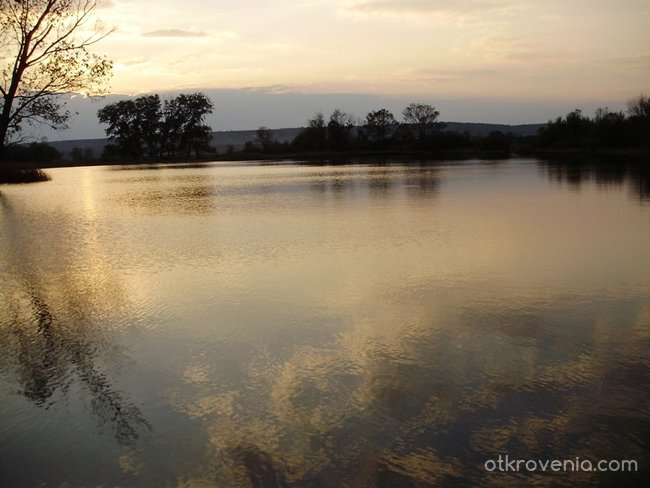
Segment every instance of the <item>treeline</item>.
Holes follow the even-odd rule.
[[[485,156],[502,156],[512,152],[532,154],[549,150],[593,150],[650,147],[650,99],[643,94],[628,101],[627,113],[610,111],[606,108],[598,108],[593,119],[584,116],[580,110],[575,110],[567,115],[548,122],[534,136],[522,136],[495,131],[483,136],[444,130],[445,124],[438,121],[439,113],[431,104],[412,103],[403,110],[401,122],[389,111],[381,109],[369,112],[364,119],[357,119],[353,116],[340,110],[335,110],[327,120],[320,112],[307,121],[307,125],[292,142],[278,142],[273,140],[271,131],[265,127],[258,128],[256,140],[246,144],[245,152],[275,153],[279,154],[320,152],[389,151],[425,153],[434,156],[451,154]]]
[[[467,148],[477,145],[477,141],[468,133],[459,133],[444,130],[446,125],[438,120],[440,113],[432,105],[421,103],[411,103],[402,112],[402,120],[398,121],[394,114],[384,108],[369,112],[364,119],[358,119],[352,115],[341,110],[337,109],[326,119],[322,113],[318,113],[307,121],[307,125],[291,143],[279,143],[272,140],[272,132],[263,126],[258,130],[256,140],[247,144],[245,150],[249,152],[257,151],[267,153],[291,153],[358,151],[410,151],[427,152]],[[499,150],[507,147],[509,143],[508,136],[493,134],[487,138],[487,145]]]
[[[591,118],[576,110],[548,122],[534,135],[523,136],[495,131],[483,136],[446,130],[446,125],[439,121],[440,112],[432,105],[412,102],[401,112],[401,120],[385,108],[371,111],[362,119],[340,110],[335,110],[327,118],[321,113],[315,114],[292,141],[279,142],[274,139],[274,132],[266,127],[258,128],[255,140],[246,143],[242,152],[237,152],[232,146],[222,157],[228,159],[255,159],[259,157],[297,157],[333,153],[341,155],[386,154],[437,158],[506,157],[512,153],[543,156],[569,152],[600,154],[627,152],[643,155],[650,149],[650,98],[644,94],[629,100],[625,113],[599,108]],[[67,159],[75,164],[87,164],[97,159],[107,162],[126,162],[167,160],[212,159],[219,157],[211,146],[212,130],[204,121],[213,110],[213,103],[203,93],[182,94],[162,102],[160,95],[149,95],[108,105],[98,111],[99,122],[107,125],[105,131],[110,140],[99,157],[89,149],[73,148]],[[0,161],[49,165],[61,159],[61,154],[48,144],[42,142],[26,145],[18,144],[5,147]]]
[[[0,161],[4,160],[19,163],[49,163],[61,158],[61,153],[55,148],[45,142],[33,142],[29,144],[14,144],[5,147],[2,153],[2,157]]]
[[[100,123],[107,124],[105,131],[111,143],[105,146],[102,156],[102,160],[153,160],[183,158],[190,158],[193,153],[198,160],[203,152],[214,152],[210,145],[212,128],[204,124],[205,117],[213,111],[213,105],[210,99],[202,93],[182,94],[162,102],[159,95],[150,95],[111,104],[99,110],[97,114]]]
[[[537,141],[539,147],[549,149],[580,149],[595,150],[603,148],[617,148],[646,147],[650,146],[650,98],[642,94],[628,101],[627,108],[627,113],[610,111],[606,108],[597,109],[593,118],[583,115],[582,111],[577,109],[562,117],[549,122],[539,130]]]
[[[483,136],[446,130],[446,124],[439,121],[440,113],[433,105],[422,103],[410,103],[401,113],[401,121],[386,108],[370,111],[362,120],[337,108],[327,118],[320,112],[308,120],[305,128],[290,142],[274,141],[273,131],[265,127],[259,127],[255,140],[246,143],[242,153],[236,153],[231,147],[226,158],[250,157],[255,158],[256,154],[283,156],[331,153],[411,153],[431,157],[506,157],[513,152],[524,154],[571,151],[602,151],[650,146],[650,99],[643,94],[628,101],[626,113],[601,108],[590,118],[575,110],[544,125],[535,136],[522,136],[495,131]],[[203,93],[183,94],[163,102],[158,95],[150,95],[108,105],[98,111],[99,121],[108,125],[106,133],[110,140],[101,156],[104,161],[184,159],[216,156],[216,151],[210,146],[211,128],[204,124],[205,117],[213,111],[213,104]],[[76,162],[92,156],[78,151],[70,156]]]

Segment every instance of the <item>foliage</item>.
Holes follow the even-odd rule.
[[[484,151],[491,151],[498,152],[509,151],[513,138],[512,134],[505,134],[500,131],[492,131],[480,141],[480,148]]]
[[[650,98],[644,94],[642,94],[629,100],[627,106],[629,117],[629,129],[632,139],[639,145],[650,146]]]
[[[418,138],[421,140],[431,134],[436,130],[442,128],[441,124],[437,122],[438,116],[441,114],[434,107],[428,104],[418,103],[412,103],[404,109],[402,113],[405,123],[408,124],[415,129]]]
[[[189,158],[193,150],[197,159],[202,151],[210,151],[211,128],[203,123],[206,116],[212,112],[213,104],[202,92],[193,94],[182,94],[161,104],[159,95],[142,96],[135,99],[116,102],[99,110],[97,115],[100,123],[107,124],[106,133],[113,143],[105,148],[104,158],[113,160],[123,158],[134,160],[181,157]]]
[[[64,127],[70,115],[62,105],[59,96],[69,93],[81,93],[92,96],[102,94],[104,86],[111,74],[112,64],[105,58],[91,53],[88,48],[108,35],[98,30],[87,31],[86,26],[100,4],[100,0],[0,0],[0,68],[2,75],[0,82],[0,93],[2,97],[0,117],[0,152],[10,140],[17,136],[26,124],[43,123],[55,128]]]
[[[641,94],[629,100],[628,99],[627,108],[630,117],[648,120],[650,119],[650,98],[644,94]]]
[[[593,118],[586,117],[577,109],[562,117],[549,122],[538,131],[538,143],[543,148],[561,149],[565,148],[580,149],[617,148],[646,146],[650,145],[650,99],[643,94],[628,101],[628,116],[621,112],[613,112],[606,108],[597,109]]]
[[[40,169],[34,168],[0,167],[0,184],[17,184],[41,182],[50,180],[49,175]]]
[[[28,145],[18,145],[18,144],[7,146],[3,152],[1,158],[2,162],[7,161],[14,163],[23,163],[18,165],[14,164],[0,164],[0,183],[6,183],[10,184],[40,182],[49,180],[50,178],[45,172],[32,166],[59,160],[61,155],[55,148],[45,143],[32,143]]]
[[[79,147],[73,147],[70,154],[70,159],[77,163],[89,162],[94,160],[94,156],[92,148],[87,148],[83,149]]]
[[[302,150],[321,150],[325,149],[327,142],[327,128],[325,124],[325,120],[323,114],[319,112],[312,118],[308,120],[308,125],[294,140],[292,144],[295,149]]]
[[[267,126],[262,126],[258,128],[256,133],[257,137],[256,138],[257,143],[261,146],[262,151],[266,151],[270,149],[273,144],[273,138],[271,130]]]
[[[61,155],[59,151],[53,147],[45,143],[39,142],[41,143],[32,143],[28,145],[14,145],[8,146],[2,154],[2,159],[7,161],[23,163],[48,163],[61,158]]]
[[[384,144],[391,136],[397,126],[397,122],[393,114],[386,109],[381,109],[372,111],[367,114],[364,127],[370,141],[380,144]]]
[[[124,100],[108,105],[98,111],[98,118],[100,123],[108,124],[108,128],[105,130],[106,134],[111,140],[115,141],[114,148],[115,153],[121,155],[126,158],[137,160],[141,159],[143,154],[142,137],[140,123],[141,118],[138,112],[138,105],[132,100]]]
[[[180,156],[189,157],[193,150],[197,158],[202,150],[209,150],[212,129],[203,123],[206,116],[212,113],[214,107],[209,98],[202,93],[181,94],[170,100],[166,100],[164,106],[162,128],[163,142],[165,142],[168,156]]]
[[[351,142],[352,135],[352,131],[355,126],[355,121],[353,116],[338,109],[336,109],[331,115],[327,127],[327,137],[329,148],[333,150],[340,150],[348,148]]]

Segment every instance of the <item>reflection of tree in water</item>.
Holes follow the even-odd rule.
[[[551,181],[566,183],[575,188],[579,188],[583,183],[593,181],[600,187],[628,185],[633,195],[642,200],[650,200],[650,166],[641,162],[628,162],[622,161],[606,161],[602,162],[586,161],[544,161],[541,166]]]
[[[151,428],[137,406],[115,389],[100,367],[101,355],[110,356],[113,360],[118,359],[121,353],[93,318],[118,308],[123,297],[114,281],[106,275],[106,269],[89,269],[84,272],[77,272],[75,267],[63,262],[56,272],[56,276],[46,276],[54,271],[42,266],[43,261],[57,261],[56,246],[52,246],[50,255],[41,256],[31,244],[39,240],[28,216],[20,215],[3,196],[2,203],[3,240],[2,244],[3,288],[1,292],[6,310],[0,323],[3,338],[0,346],[3,358],[0,365],[4,371],[15,370],[23,395],[37,406],[49,409],[56,402],[52,399],[57,391],[65,395],[77,379],[91,396],[90,408],[101,426],[110,426],[117,441],[123,445],[132,445]],[[76,259],[82,260],[90,257],[84,254],[83,243],[78,243]],[[57,216],[62,233],[66,224],[65,216]]]
[[[436,195],[439,187],[439,170],[435,165],[414,164],[391,165],[384,167],[376,167],[372,169],[350,167],[347,171],[328,170],[316,171],[310,176],[309,188],[315,193],[323,195],[332,195],[337,197],[368,193],[374,197],[385,199],[392,197],[401,187],[412,197],[430,197]]]
[[[217,195],[212,178],[195,176],[176,178],[168,177],[163,180],[155,181],[157,177],[151,177],[137,181],[131,183],[147,183],[148,185],[142,187],[138,186],[120,196],[118,202],[131,208],[140,208],[157,213],[181,213],[191,215],[212,213],[215,209],[215,199]],[[157,185],[151,185],[152,181]]]

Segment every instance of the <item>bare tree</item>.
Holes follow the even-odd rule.
[[[631,117],[635,117],[641,119],[650,119],[650,98],[644,94],[641,94],[628,100],[627,105],[627,110],[630,116]]]
[[[104,57],[89,52],[88,48],[104,38],[110,32],[103,32],[99,24],[95,24],[92,28],[88,25],[102,0],[0,0],[0,92],[2,99],[0,118],[0,153],[11,137],[19,133],[25,124],[43,123],[55,128],[64,127],[70,115],[63,107],[60,96],[69,93],[82,93],[86,95],[101,95],[112,70],[112,63]]]

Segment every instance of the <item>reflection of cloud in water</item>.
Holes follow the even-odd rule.
[[[206,424],[214,451],[211,470],[217,480],[234,480],[253,487],[256,479],[274,480],[280,485],[320,486],[335,478],[342,486],[362,486],[447,483],[465,478],[491,486],[519,486],[523,481],[545,486],[565,486],[581,482],[588,485],[598,479],[594,473],[523,477],[518,474],[500,474],[498,480],[486,476],[481,463],[502,453],[525,458],[555,458],[569,455],[589,459],[630,458],[647,461],[647,446],[633,425],[649,422],[650,362],[647,358],[650,324],[646,303],[633,297],[623,304],[595,298],[574,306],[572,316],[539,304],[525,303],[520,296],[519,305],[493,302],[492,307],[473,314],[460,309],[419,308],[408,301],[374,314],[360,308],[358,321],[336,335],[335,341],[324,346],[296,345],[288,358],[280,359],[263,346],[250,356],[242,386],[219,393],[219,385],[210,382],[209,368],[199,362],[186,369],[185,377],[193,394],[176,394],[176,406]],[[260,471],[255,471],[253,459],[259,460]]]
[[[150,363],[134,369],[152,380],[147,396],[166,423],[160,438],[179,440],[180,451],[162,455],[158,447],[119,458],[120,471],[143,479],[151,473],[184,486],[363,486],[456,485],[462,480],[476,486],[569,485],[577,476],[486,476],[482,463],[500,453],[547,458],[617,453],[648,466],[648,355],[650,336],[647,277],[643,265],[648,234],[629,240],[622,234],[638,227],[645,215],[620,192],[599,192],[593,183],[581,192],[566,191],[539,178],[536,167],[508,166],[428,169],[418,176],[408,168],[300,168],[225,168],[218,174],[193,174],[193,170],[120,175],[116,184],[90,186],[82,202],[86,218],[41,203],[46,236],[65,232],[64,247],[56,237],[12,245],[12,249],[29,248],[29,257],[52,252],[56,259],[33,262],[29,289],[13,274],[15,309],[30,310],[32,324],[46,304],[42,329],[50,322],[63,332],[55,337],[76,355],[56,354],[52,361],[40,352],[59,349],[44,342],[28,352],[41,371],[61,367],[63,378],[78,378],[77,365],[92,362],[100,375],[121,356],[113,332],[146,315],[146,344],[137,345]],[[15,346],[12,358],[0,357],[1,370],[17,373]],[[2,323],[13,323],[12,310],[3,309]],[[599,480],[591,473],[582,475],[587,486]],[[601,222],[611,222],[612,232],[602,231]],[[115,387],[124,403],[133,404]]]

